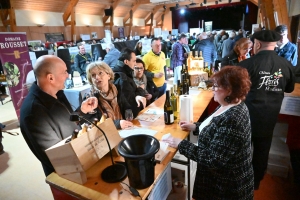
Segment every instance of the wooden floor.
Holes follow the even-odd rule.
[[[281,178],[279,177],[266,174],[260,185],[260,188],[254,192],[254,200],[300,200],[300,187],[298,186],[293,185],[289,179]]]

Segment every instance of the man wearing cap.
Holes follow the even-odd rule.
[[[294,89],[294,76],[292,66],[287,60],[277,55],[274,49],[277,41],[282,37],[274,31],[266,30],[253,33],[254,43],[254,56],[237,64],[247,69],[251,79],[252,85],[250,90],[246,98],[245,102],[249,110],[251,122],[252,135],[253,155],[252,163],[254,172],[254,189],[257,190],[267,168],[269,151],[271,144],[273,132],[284,96],[284,92],[291,93]]]
[[[297,59],[298,55],[297,51],[297,47],[295,44],[291,43],[287,37],[288,33],[288,29],[286,25],[280,25],[275,28],[275,30],[276,32],[281,35],[281,39],[277,42],[277,46],[275,49],[275,50],[277,54],[278,55],[285,58],[286,59],[291,62],[291,64],[295,67],[297,64]]]

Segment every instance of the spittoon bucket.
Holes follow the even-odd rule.
[[[154,181],[155,174],[154,173],[156,161],[155,163],[155,155],[158,151],[160,147],[159,141],[155,138],[148,135],[140,135],[136,135],[130,136],[124,139],[120,142],[118,146],[118,150],[119,154],[125,158],[125,161],[129,180],[130,186],[131,186],[137,189],[143,189],[149,187]]]

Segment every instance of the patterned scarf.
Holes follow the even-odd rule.
[[[122,117],[119,106],[118,107],[117,96],[118,92],[117,89],[114,84],[110,83],[109,84],[109,92],[107,96],[105,96],[100,93],[99,92],[98,99],[98,107],[101,111],[102,113],[106,113],[108,117],[112,119],[113,120],[118,120],[122,119]]]

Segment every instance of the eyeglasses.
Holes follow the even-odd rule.
[[[251,48],[246,48],[242,50],[246,51],[251,51],[253,49]]]
[[[215,91],[217,91],[220,87],[221,89],[221,87],[215,84],[212,86],[212,90]]]
[[[134,67],[134,70],[139,71],[143,71],[144,69],[145,68]]]

